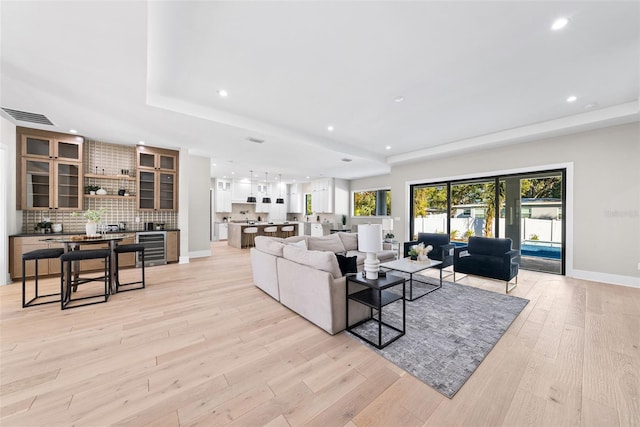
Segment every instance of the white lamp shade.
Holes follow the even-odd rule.
[[[386,219],[382,219],[382,229],[390,231],[393,230],[393,219],[391,218],[384,218]]]
[[[383,250],[382,240],[383,242],[382,231],[382,224],[362,224],[358,226],[358,250],[362,252],[379,252]]]

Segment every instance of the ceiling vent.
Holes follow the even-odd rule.
[[[53,126],[54,124],[45,116],[41,114],[27,112],[1,107],[5,112],[18,121],[40,124]]]
[[[263,139],[260,139],[252,137],[248,137],[247,140],[248,140],[255,143],[261,144],[265,142]]]
[[[349,158],[342,158],[341,161],[346,162],[350,162],[353,160]]]

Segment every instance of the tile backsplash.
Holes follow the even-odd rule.
[[[84,209],[98,209],[105,206],[107,212],[102,219],[102,224],[117,224],[125,221],[127,231],[143,231],[145,222],[160,222],[165,224],[165,229],[178,229],[178,212],[167,212],[141,211],[136,209],[136,198],[91,198],[85,197],[83,204]],[[123,171],[128,171],[129,176],[136,177],[136,151],[135,147],[89,140],[85,140],[83,147],[83,165],[84,173],[110,176],[121,175]],[[53,211],[49,210],[35,211],[29,211],[23,210],[23,233],[33,233],[37,223],[48,217],[53,224],[62,224],[63,232],[84,233],[86,220],[81,217],[72,217],[70,211]],[[134,197],[136,193],[136,180],[120,180],[85,177],[83,185],[86,186],[91,184],[100,186],[106,190],[108,195],[117,195],[119,189],[123,189]],[[139,223],[134,221],[139,217]]]

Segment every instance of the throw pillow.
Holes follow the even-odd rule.
[[[305,249],[307,249],[306,240],[301,240],[297,242],[293,242],[287,243],[290,245],[299,247]]]
[[[336,256],[339,266],[341,272],[343,276],[350,273],[357,273],[357,256],[347,257],[343,255],[336,254]]]

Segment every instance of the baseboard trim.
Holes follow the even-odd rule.
[[[179,259],[179,264],[188,264],[189,262],[189,257],[187,256],[180,256]]]
[[[201,251],[194,251],[189,253],[189,258],[193,258],[210,257],[211,255],[211,250],[205,250]]]
[[[581,270],[575,270],[575,269],[567,273],[567,277],[571,277],[579,279],[599,282],[616,285],[640,288],[640,277],[627,276]]]

